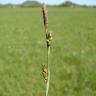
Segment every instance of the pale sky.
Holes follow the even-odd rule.
[[[83,4],[92,5],[96,5],[96,0],[33,0],[34,1],[40,1],[41,3],[54,4],[59,4],[66,1],[71,1],[78,4]],[[28,1],[26,0],[0,0],[0,3],[4,3],[2,4],[9,3],[16,3],[14,4],[25,2],[23,1]],[[33,1],[31,0],[29,0],[31,1]]]

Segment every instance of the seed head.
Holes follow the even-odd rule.
[[[42,10],[43,12],[43,19],[45,28],[49,27],[48,26],[48,9],[47,5],[43,4]]]
[[[46,65],[42,65],[42,73],[45,83],[47,83],[48,79],[48,67]]]
[[[52,44],[53,36],[52,38],[52,33],[50,32],[49,31],[46,35],[47,43],[47,47],[48,47]]]

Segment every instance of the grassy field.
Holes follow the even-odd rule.
[[[54,41],[52,46],[51,59],[51,80],[50,85],[49,96],[96,96],[96,9],[92,8],[85,8],[87,9],[81,8],[49,8],[49,30],[53,30]],[[0,12],[0,96],[45,96],[45,91],[44,93],[45,87],[41,72],[42,64],[46,64],[46,45],[44,37],[45,36],[42,18],[42,13],[41,9],[36,8],[30,9],[32,8],[26,8],[21,9],[17,8],[13,9],[2,9],[1,7]]]

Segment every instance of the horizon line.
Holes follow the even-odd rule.
[[[54,3],[50,4],[52,3],[47,3],[36,0],[30,1],[32,0],[29,0],[25,1],[27,0],[19,2],[13,2],[15,3],[11,2],[6,2],[8,3],[4,2],[0,2],[0,4],[4,5],[7,4],[12,4],[16,5],[21,4],[28,1],[35,2],[33,1],[41,3],[42,5],[44,3],[50,5],[59,5],[64,3],[68,1],[66,1],[64,1],[57,4],[58,3]],[[69,1],[70,2],[80,5],[86,5],[89,6],[87,5],[92,6],[96,5],[96,4],[85,4],[84,2],[84,4],[73,2],[75,1]]]

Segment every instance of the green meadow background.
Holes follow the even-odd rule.
[[[50,83],[49,96],[96,96],[96,9],[94,8],[60,8],[56,7],[58,8],[49,8],[49,30],[51,30],[53,34],[53,44],[51,50],[51,65],[50,63],[51,71],[51,79]],[[44,81],[42,77],[42,64],[46,64],[46,56],[47,52],[46,50],[46,46],[43,22],[42,17],[42,10],[39,8],[0,8],[0,96],[45,96],[45,86]]]

